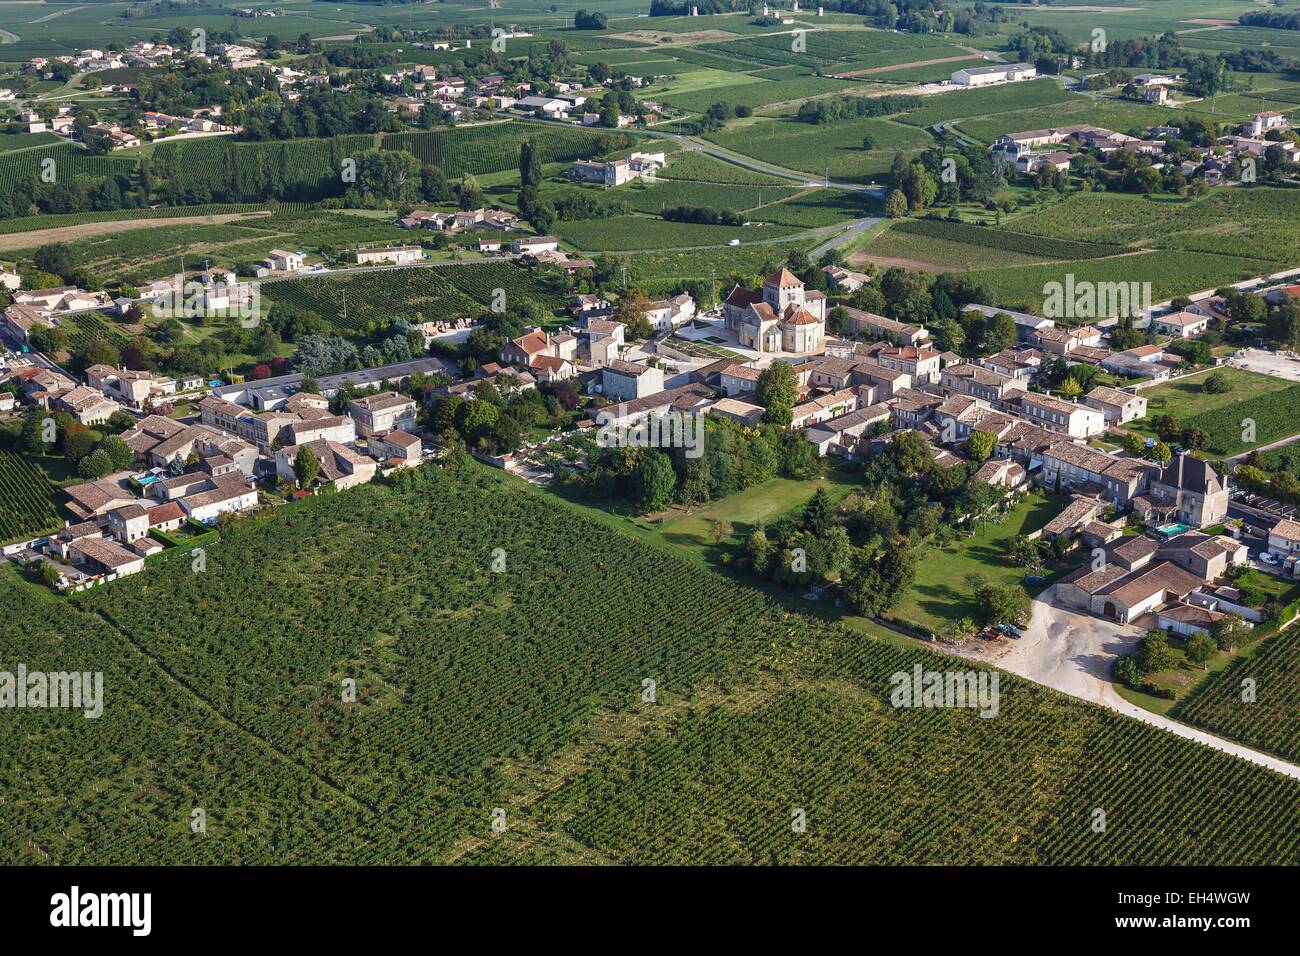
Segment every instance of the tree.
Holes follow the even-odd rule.
[[[1168,641],[1168,637],[1162,630],[1152,630],[1140,641],[1139,658],[1143,673],[1148,676],[1155,673],[1173,668],[1177,662],[1176,656]]]
[[[967,440],[966,449],[971,460],[977,462],[984,462],[992,455],[997,443],[997,435],[991,432],[973,431]]]
[[[43,415],[40,409],[33,407],[28,410],[21,429],[19,440],[21,447],[25,450],[43,454],[48,452],[53,446],[56,436],[48,433],[54,429],[47,429],[45,423],[47,416]]]
[[[1220,394],[1225,393],[1231,390],[1231,386],[1225,374],[1221,371],[1216,370],[1208,375],[1202,383],[1202,391],[1208,394]]]
[[[819,537],[826,535],[834,524],[834,508],[824,487],[818,489],[805,507],[802,516],[802,522],[805,529]]]
[[[308,446],[304,445],[299,447],[294,459],[293,468],[298,487],[304,489],[310,488],[320,473],[320,461]]]
[[[104,438],[99,444],[97,449],[105,451],[109,458],[114,471],[128,469],[134,464],[135,454],[122,438],[116,435],[112,435]]]
[[[107,452],[102,449],[97,449],[81,459],[78,465],[78,472],[81,476],[91,480],[102,478],[111,473],[113,469],[112,461]]]
[[[899,470],[905,475],[913,475],[930,471],[933,465],[933,459],[930,449],[930,444],[920,432],[911,430],[897,433],[890,439],[889,450]]]
[[[1123,655],[1116,660],[1114,666],[1114,675],[1117,680],[1130,687],[1136,687],[1140,685],[1143,678],[1143,674],[1141,666],[1136,655]]]
[[[783,361],[774,361],[768,368],[763,370],[757,381],[755,391],[755,401],[765,409],[764,422],[784,426],[789,425],[792,419],[791,412],[798,399],[798,381],[793,366]]]
[[[1251,628],[1243,618],[1234,614],[1229,614],[1211,624],[1210,632],[1218,649],[1226,652],[1242,645],[1248,638],[1251,632]]]
[[[639,505],[644,514],[662,511],[671,503],[676,486],[676,474],[668,457],[660,451],[652,449],[643,456],[636,474],[636,483]]]
[[[731,524],[725,520],[715,519],[710,524],[710,536],[713,540],[715,545],[719,544],[722,539],[730,535],[733,529]]]
[[[908,211],[908,205],[907,196],[900,190],[895,188],[888,193],[884,205],[885,215],[890,218],[898,218],[906,216]]]
[[[986,328],[984,344],[986,350],[990,353],[1000,352],[1015,344],[1017,337],[1017,330],[1013,317],[1007,313],[999,312],[990,319]]]
[[[1168,444],[1162,441],[1157,441],[1148,451],[1149,459],[1162,466],[1168,463],[1172,457],[1172,451]]]
[[[998,585],[987,582],[977,584],[974,595],[977,623],[988,625],[1003,623],[1015,623],[1022,619],[1029,605],[1029,600],[1023,588],[1018,585]]]
[[[521,186],[539,186],[542,181],[542,168],[539,153],[531,137],[521,144],[519,162]]]
[[[1194,665],[1200,665],[1208,671],[1208,663],[1212,658],[1217,649],[1215,641],[1208,633],[1201,631],[1190,638],[1186,645],[1185,652],[1187,660]]]
[[[638,290],[629,290],[620,299],[615,314],[615,320],[625,325],[628,338],[632,340],[639,340],[648,338],[654,332],[650,325],[647,313],[650,303],[648,298]]]

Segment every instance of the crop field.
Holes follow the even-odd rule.
[[[828,169],[832,177],[853,182],[865,182],[888,173],[895,153],[922,150],[934,142],[923,130],[885,119],[867,118],[822,124],[805,123],[791,118],[761,120],[749,126],[708,134],[707,138],[721,147],[765,162],[822,176]],[[865,136],[871,136],[873,148],[867,152],[861,147]]]
[[[773,66],[788,65],[820,67],[826,73],[843,72],[878,65],[889,65],[940,56],[953,51],[953,47],[945,42],[915,34],[876,30],[808,30],[802,35],[803,49],[793,49],[797,36],[787,32],[779,34],[703,45],[701,49],[749,62],[755,62]]]
[[[692,278],[708,280],[714,271],[719,279],[719,296],[724,297],[731,290],[724,277],[735,275],[748,276],[754,285],[759,275],[773,272],[793,251],[808,252],[820,239],[808,238],[775,243],[753,244],[713,249],[705,257],[694,251],[644,252],[628,252],[628,277],[639,284],[648,285],[658,282],[670,287],[674,280]]]
[[[45,146],[62,142],[61,138],[50,132],[41,132],[39,133],[12,133],[0,134],[0,154],[12,152],[38,146]]]
[[[98,341],[105,340],[120,348],[129,343],[130,335],[121,328],[103,317],[100,313],[86,312],[60,316],[57,320],[58,327],[68,332],[71,351],[83,350]]]
[[[507,302],[528,299],[552,310],[560,306],[560,295],[546,288],[518,266],[507,263],[472,263],[445,267],[416,267],[337,276],[293,279],[263,284],[263,295],[273,302],[284,302],[318,313],[342,334],[365,337],[373,330],[384,328],[392,318],[403,317],[413,322],[436,321],[476,315],[486,310],[497,287],[506,290]]]
[[[697,181],[701,182],[742,185],[789,185],[790,181],[779,177],[741,167],[713,157],[698,150],[687,150],[673,156],[666,167],[658,172],[658,179]]]
[[[914,126],[927,127],[937,123],[1009,113],[1039,107],[1054,106],[1082,98],[1064,91],[1054,80],[1040,79],[1003,86],[951,92],[928,97],[925,106],[902,115],[900,121]],[[1034,128],[1012,125],[1005,131]]]
[[[45,214],[0,220],[0,235],[37,231],[100,222],[126,222],[137,219],[151,219],[216,215],[230,215],[259,212],[267,208],[259,204],[211,204],[191,206],[129,209],[106,212],[91,212],[64,214]],[[287,208],[292,204],[280,204],[281,208]]]
[[[1013,219],[1006,225],[1020,233],[1146,248],[1158,247],[1211,253],[1224,252],[1287,264],[1300,264],[1300,237],[1293,225],[1300,213],[1300,192],[1264,187],[1217,190],[1202,198],[1144,197],[1132,194],[1092,192],[1073,195],[1066,202]]]
[[[1206,433],[1209,439],[1205,451],[1212,454],[1224,456],[1232,455],[1297,434],[1300,430],[1300,385],[1293,385],[1270,393],[1260,390],[1252,390],[1249,397],[1208,410],[1189,415],[1181,421],[1185,427],[1198,427]],[[1248,442],[1243,440],[1247,421],[1254,422],[1254,440]]]
[[[711,72],[708,78],[715,81],[692,91],[677,92],[661,87],[648,87],[641,91],[644,97],[661,100],[679,109],[694,112],[703,112],[714,103],[725,102],[732,106],[745,106],[756,108],[780,102],[789,102],[852,88],[853,82],[811,75],[777,81],[757,79],[742,73]],[[691,73],[686,76],[693,82],[701,73]],[[716,82],[719,77],[725,82]]]
[[[773,223],[812,229],[878,214],[880,210],[879,203],[869,194],[829,188],[820,188],[804,191],[784,201],[751,211],[751,218]]]
[[[991,111],[990,115],[964,119],[957,124],[962,133],[988,144],[1004,133],[1072,124],[1090,124],[1120,131],[1143,130],[1153,125],[1164,125],[1188,116],[1187,110],[1129,102],[1113,98],[1092,99],[1075,94],[1064,94],[1072,98],[1067,101],[1021,109]]]
[[[1273,271],[1281,267],[1274,261],[1187,251],[1174,257],[1164,252],[1144,252],[1130,255],[1066,263],[979,270],[968,273],[969,278],[986,286],[996,302],[1011,308],[1034,309],[1042,302],[1046,283],[1064,283],[1066,274],[1073,273],[1076,282],[1150,282],[1152,302],[1159,302],[1180,294],[1214,288]]]
[[[58,528],[63,522],[54,503],[55,490],[43,472],[22,457],[11,452],[0,450],[0,542],[9,542]]]
[[[726,226],[676,222],[636,215],[626,215],[597,220],[585,220],[556,223],[555,234],[586,252],[601,251],[661,250],[722,245],[733,239],[749,242],[779,238],[800,231],[794,227],[775,225],[753,226]]]
[[[853,261],[873,261],[883,265],[906,264],[913,268],[927,267],[927,271],[970,270],[998,267],[1039,264],[1055,261],[1051,258],[1003,249],[992,249],[969,243],[900,228],[905,222],[896,222],[873,237],[853,255]]]
[[[1177,716],[1182,720],[1291,760],[1300,759],[1300,644],[1293,629],[1268,639],[1252,654],[1244,656],[1210,678],[1177,708]],[[1256,692],[1255,700],[1248,702],[1242,700],[1244,681],[1253,679]]]
[[[976,248],[999,253],[1005,252],[1045,259],[1089,259],[1115,255],[1125,252],[1124,248],[1119,246],[1027,235],[1004,229],[990,228],[966,223],[929,219],[902,221],[892,226],[891,231],[955,243],[962,243]]]
[[[223,533],[200,576],[184,561],[164,560],[142,574],[63,602],[0,568],[3,657],[104,673],[104,714],[98,721],[53,708],[0,724],[0,826],[17,837],[0,846],[5,863],[299,863],[716,862],[1290,863],[1300,861],[1300,835],[1288,823],[1300,810],[1300,785],[1277,775],[1003,673],[996,719],[961,709],[896,709],[889,706],[890,675],[947,659],[789,614],[756,593],[673,554],[586,519],[531,489],[475,468],[451,476],[427,473],[407,490],[376,485],[307,500]],[[597,575],[602,597],[556,584]],[[207,832],[195,837],[187,825],[196,806],[206,813]],[[1097,806],[1110,808],[1105,836],[1088,826]],[[507,572],[490,573],[491,548],[506,547]],[[791,832],[791,807],[806,808],[808,832]],[[505,832],[491,832],[493,807],[507,808]],[[356,680],[357,702],[341,701],[340,681]],[[656,704],[640,702],[646,677],[655,680]]]
[[[1210,370],[1144,389],[1141,394],[1148,399],[1148,414],[1146,418],[1130,423],[1128,427],[1148,432],[1152,418],[1169,413],[1182,420],[1224,409],[1231,410],[1253,398],[1274,400],[1292,387],[1286,380],[1247,370],[1229,367],[1215,369],[1228,382],[1229,390],[1219,393],[1207,393],[1202,388],[1205,378],[1209,376]],[[1235,431],[1240,431],[1239,420]]]

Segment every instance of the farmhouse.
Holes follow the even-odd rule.
[[[1186,310],[1182,310],[1167,314],[1151,318],[1152,327],[1156,333],[1180,339],[1193,337],[1205,331],[1209,327],[1210,318],[1203,314]]]
[[[387,391],[354,399],[348,403],[348,412],[356,424],[356,433],[366,437],[387,433],[395,430],[412,431],[416,428],[417,405],[414,400],[395,392]]]

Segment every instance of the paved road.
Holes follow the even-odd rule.
[[[809,259],[815,262],[823,255],[829,251],[849,243],[881,221],[881,217],[871,217],[853,221],[845,231],[840,235],[814,248],[809,254]]]
[[[1034,602],[1032,623],[1021,640],[1013,642],[1005,654],[988,662],[1011,672],[1201,744],[1300,780],[1300,766],[1148,711],[1122,698],[1108,678],[1113,661],[1117,656],[1131,652],[1141,636],[1137,628],[1106,621],[1048,603],[1052,593],[1051,588]]]

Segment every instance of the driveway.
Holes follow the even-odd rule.
[[[1134,650],[1142,634],[1138,628],[1093,617],[1053,604],[1054,589],[1049,589],[1033,601],[1033,621],[1020,640],[1011,642],[1002,654],[990,656],[987,662],[1020,676],[1168,731],[1184,738],[1238,757],[1300,780],[1300,766],[1260,752],[1144,709],[1121,698],[1109,677],[1114,658]]]

